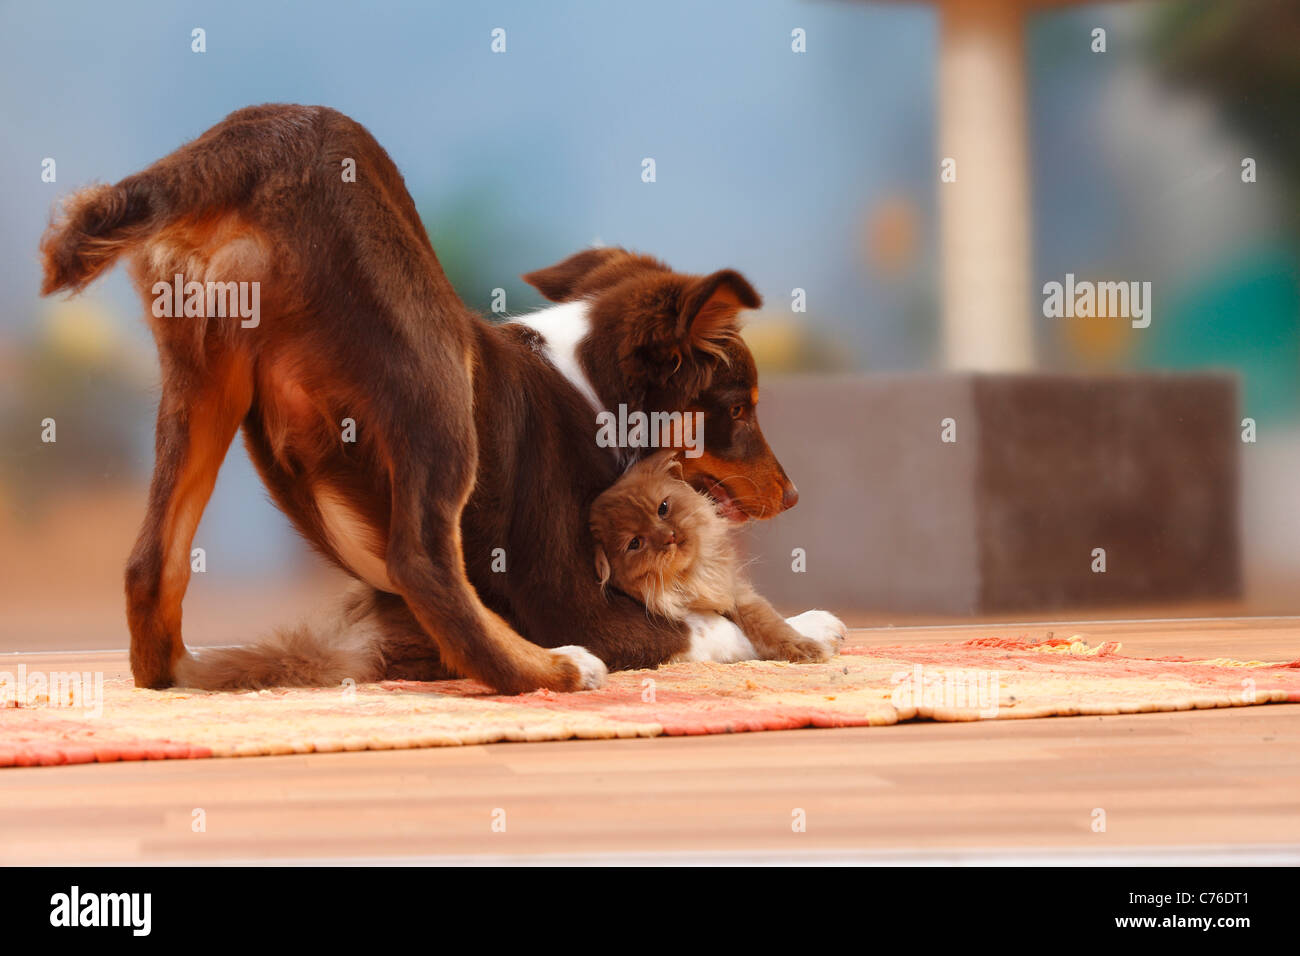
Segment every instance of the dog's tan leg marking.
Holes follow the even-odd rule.
[[[228,447],[252,401],[252,377],[248,359],[240,353],[229,353],[205,367],[202,382],[189,383],[183,376],[166,375],[158,413],[155,466],[145,519],[126,570],[127,613],[131,634],[131,665],[136,685],[157,688],[171,685],[174,664],[185,651],[181,633],[181,605],[190,577],[190,547]]]

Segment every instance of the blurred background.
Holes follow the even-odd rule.
[[[1131,2],[659,2],[218,4],[139,0],[127,4],[3,2],[0,17],[0,650],[127,646],[120,575],[142,514],[151,461],[158,360],[123,269],[71,301],[40,300],[37,243],[57,199],[82,185],[127,176],[246,104],[284,101],[332,105],[366,125],[400,166],[449,275],[465,301],[486,312],[497,287],[515,314],[542,304],[518,276],[597,241],[650,252],[684,271],[743,270],[766,299],[745,332],[761,366],[764,429],[803,494],[799,507],[751,534],[758,583],[791,609],[826,604],[860,624],[1082,616],[1300,613],[1300,516],[1291,487],[1300,463],[1300,123],[1300,5],[1282,0]],[[238,641],[307,612],[342,581],[302,546],[235,444],[194,542],[207,556],[185,603],[186,638],[194,643]],[[1065,278],[1152,283],[1152,325],[1138,330],[1125,320],[1044,318],[1042,285]],[[57,421],[57,442],[41,442],[45,418]],[[643,158],[656,160],[656,182],[641,181]],[[493,29],[505,29],[505,53],[491,52]],[[1111,566],[1098,573],[1092,547],[1105,548]],[[955,158],[956,182],[941,181],[944,159]],[[944,419],[957,423],[957,442],[941,440]],[[205,30],[205,53],[191,50],[193,29]]]

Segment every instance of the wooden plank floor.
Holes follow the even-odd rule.
[[[1128,853],[1245,853],[1248,860],[1300,859],[1300,704],[1183,713],[779,732],[696,738],[510,744],[426,750],[0,770],[0,863],[429,859],[660,859],[761,861],[774,859],[915,861],[986,859],[989,852],[1049,860],[1099,860]],[[1194,621],[896,629],[853,632],[853,641],[873,645],[958,640],[989,633],[1083,633],[1094,639],[1120,639],[1129,653],[1300,659],[1300,619]],[[22,656],[30,667],[126,670],[123,653]],[[791,829],[795,810],[806,813],[806,832]],[[1106,832],[1093,832],[1096,810],[1105,811]],[[494,811],[504,811],[505,832],[493,832]],[[192,831],[197,809],[205,813],[206,831]]]

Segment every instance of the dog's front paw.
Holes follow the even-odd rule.
[[[814,609],[787,619],[786,623],[822,652],[814,659],[826,660],[838,653],[841,645],[847,634],[847,628],[841,620],[827,611]]]
[[[601,687],[605,682],[607,675],[607,668],[603,661],[582,647],[574,645],[553,648],[552,653],[568,658],[577,667],[580,677],[579,685],[574,690],[589,690]]]

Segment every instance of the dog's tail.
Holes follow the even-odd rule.
[[[310,171],[319,147],[321,120],[330,111],[317,107],[271,105],[245,108],[229,115],[224,121],[141,172],[114,184],[88,187],[70,195],[40,241],[44,275],[40,293],[48,295],[61,290],[80,291],[128,251],[170,223],[184,217],[200,217],[207,211],[240,207],[268,177],[296,164]]]
[[[358,684],[381,680],[385,675],[384,632],[370,605],[353,595],[345,600],[345,607],[335,608],[317,618],[248,645],[204,648],[190,651],[175,666],[175,685],[210,690],[260,689],[272,687],[319,687],[338,686],[350,679]]]
[[[109,267],[126,250],[151,234],[153,218],[150,191],[146,182],[134,177],[137,181],[126,180],[116,185],[99,185],[80,190],[64,201],[61,214],[47,230],[40,243],[44,271],[41,294],[47,295],[60,290],[78,291]]]

